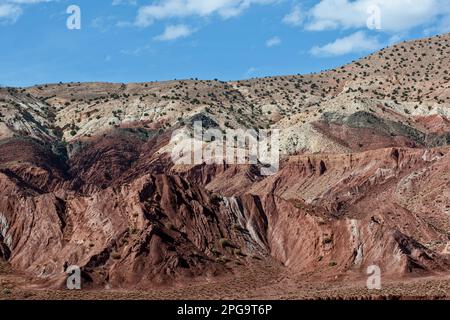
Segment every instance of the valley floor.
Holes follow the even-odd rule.
[[[26,278],[3,270],[0,274],[0,300],[22,300],[26,299],[35,300],[300,300],[319,299],[336,300],[450,300],[450,276],[433,276],[399,279],[387,279],[382,282],[382,290],[368,290],[365,283],[365,279],[343,274],[323,280],[319,279],[320,274],[290,275],[285,268],[274,264],[262,262],[253,269],[245,271],[240,275],[223,277],[200,283],[158,288],[141,291],[112,289],[108,290],[82,290],[76,291],[39,289],[36,284],[30,285]]]

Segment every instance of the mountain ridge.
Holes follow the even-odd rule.
[[[220,279],[252,279],[257,291],[272,295],[281,278],[292,294],[311,281],[316,289],[324,282],[332,287],[347,282],[360,286],[369,265],[379,265],[387,282],[429,278],[449,278],[450,257],[442,252],[450,238],[450,80],[446,66],[450,65],[450,34],[398,44],[354,63],[319,74],[268,78],[231,82],[188,80],[137,84],[79,83],[44,85],[26,88],[0,88],[0,210],[1,216],[0,259],[41,289],[64,288],[67,265],[81,267],[84,287],[96,289],[141,290],[179,286],[185,288],[192,282],[213,284]],[[194,121],[201,121],[206,128],[233,129],[280,129],[280,169],[272,176],[261,176],[261,164],[238,165],[225,163],[184,165],[173,163],[170,153],[173,147],[172,135],[177,129],[190,135]],[[247,275],[256,269],[268,282]],[[276,270],[275,279],[268,275],[266,270]],[[17,291],[30,289],[25,285],[17,285]]]

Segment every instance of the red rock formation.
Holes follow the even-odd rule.
[[[386,278],[450,274],[449,256],[441,253],[450,237],[450,159],[447,93],[441,87],[448,83],[443,66],[433,79],[441,93],[436,115],[417,116],[433,109],[431,103],[416,95],[410,102],[410,86],[416,85],[412,75],[403,75],[409,84],[399,100],[381,103],[387,96],[395,99],[394,89],[400,81],[390,71],[379,68],[381,59],[373,55],[358,63],[317,75],[254,80],[245,83],[175,82],[156,84],[151,88],[141,84],[120,85],[100,84],[54,85],[24,90],[0,89],[8,113],[0,128],[0,261],[6,261],[17,271],[39,280],[40,285],[53,288],[64,285],[67,266],[80,265],[85,286],[146,289],[154,286],[183,284],[193,279],[209,281],[214,277],[236,274],[251,266],[255,260],[281,264],[288,275],[305,274],[323,280],[341,276],[353,279],[363,276],[370,265],[378,265]],[[245,121],[259,128],[272,124],[261,113],[272,101],[285,103],[271,119],[299,136],[286,142],[296,155],[284,153],[279,172],[272,176],[261,176],[259,165],[176,165],[171,162],[169,143],[172,131],[182,126],[181,121],[201,120],[210,125],[222,125],[225,119],[216,108],[226,106],[234,126]],[[204,100],[215,107],[208,111],[198,102],[194,107],[203,109],[188,119],[166,118],[163,106],[174,89],[204,94]],[[115,108],[127,104],[131,94],[135,98],[129,110],[130,122],[110,123],[125,116]],[[172,115],[183,115],[191,101],[181,101]],[[71,114],[71,119],[60,119],[61,128],[55,127],[57,110]],[[143,101],[152,105],[153,123],[139,105]],[[369,66],[379,79],[366,81]],[[423,88],[431,97],[438,97],[434,88]],[[233,113],[236,101],[246,106]],[[263,95],[270,83],[272,94]],[[414,110],[405,109],[416,103]],[[68,109],[58,110],[63,103]],[[306,94],[302,99],[296,91]],[[380,57],[390,53],[382,51]]]
[[[290,157],[275,176],[260,177],[258,168],[253,166],[172,166],[169,156],[155,153],[154,142],[144,143],[122,136],[112,139],[114,135],[86,142],[71,158],[67,169],[44,144],[29,141],[2,144],[0,182],[1,189],[0,206],[2,233],[0,240],[0,256],[16,269],[54,286],[64,284],[66,266],[77,265],[81,267],[85,284],[118,288],[144,288],[197,278],[202,279],[240,271],[239,265],[249,265],[253,256],[266,257],[271,256],[295,273],[319,272],[325,277],[339,274],[360,275],[372,264],[379,265],[386,276],[396,277],[408,275],[447,273],[450,265],[448,259],[438,253],[448,237],[450,204],[448,195],[450,174],[449,148],[427,149],[390,148],[350,154],[313,154]]]

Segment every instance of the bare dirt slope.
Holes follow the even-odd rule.
[[[81,267],[84,288],[93,290],[86,297],[153,298],[241,298],[402,297],[449,297],[450,256],[443,251],[450,238],[450,79],[448,74],[450,39],[449,34],[399,44],[337,69],[317,74],[280,77],[233,82],[191,80],[135,84],[84,83],[50,84],[26,88],[0,88],[0,293],[3,297],[74,298],[77,294],[53,290],[65,288],[66,268],[73,264]],[[201,121],[204,127],[231,128],[281,129],[281,168],[274,176],[261,176],[259,165],[175,165],[170,158],[172,133],[179,128],[189,132],[196,121]],[[386,288],[376,294],[364,290],[367,266],[380,266]]]

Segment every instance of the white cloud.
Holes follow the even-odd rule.
[[[22,13],[22,9],[19,6],[11,4],[5,3],[7,4],[0,4],[0,22],[7,23],[9,22],[13,24]]]
[[[165,28],[164,32],[160,35],[155,37],[154,39],[160,41],[169,41],[181,38],[183,38],[187,37],[192,34],[195,30],[189,28],[188,26],[184,25],[170,25]]]
[[[266,41],[266,46],[270,48],[271,47],[277,46],[281,44],[282,42],[280,38],[276,36],[271,38]]]
[[[224,18],[228,18],[236,16],[240,14],[254,4],[269,4],[279,1],[277,0],[164,0],[160,0],[155,4],[140,7],[134,24],[141,27],[146,27],[150,25],[156,20],[160,20],[169,18],[194,16],[205,17],[216,14]]]
[[[376,37],[371,37],[367,36],[365,32],[359,31],[346,37],[340,38],[331,43],[329,43],[321,47],[313,47],[310,51],[310,53],[316,56],[337,56],[344,55],[352,53],[359,53],[366,52],[375,51],[379,49],[383,46]]]
[[[21,5],[34,4],[54,1],[52,0],[0,0],[0,23],[15,23],[20,16],[23,12]]]
[[[286,15],[283,19],[283,23],[294,26],[299,26],[303,23],[303,19],[304,17],[301,9],[299,5],[297,5],[293,7],[290,13]]]
[[[390,32],[406,31],[412,28],[433,22],[441,16],[450,14],[450,1],[446,0],[356,0],[352,1],[348,0],[322,0],[316,5],[308,11],[309,21],[305,28],[309,30],[322,30],[344,28],[366,28],[369,16],[368,9],[372,6],[376,5],[380,9],[381,17],[381,29]]]
[[[438,33],[446,33],[450,32],[450,19],[442,19],[437,25],[435,28],[436,29]]]
[[[424,35],[429,36],[432,34],[441,34],[450,32],[450,14],[449,12],[449,16],[443,18],[438,21],[437,22],[437,23],[430,27],[425,29],[424,31]]]

